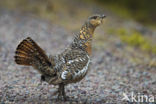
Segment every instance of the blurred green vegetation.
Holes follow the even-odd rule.
[[[139,32],[135,30],[131,31],[133,32],[127,32],[129,31],[125,28],[119,28],[117,29],[112,29],[108,30],[109,34],[115,34],[124,42],[132,46],[138,47],[139,48],[144,51],[150,52],[151,53],[156,54],[156,45],[154,44],[152,44],[152,42],[146,38]]]
[[[47,14],[50,10],[51,12],[53,8],[52,2],[51,4],[51,0],[44,0],[46,1],[42,0],[4,0],[0,2],[0,7],[3,8],[8,9],[15,10],[19,11],[18,10],[23,12],[27,12],[34,13],[39,15],[43,14]]]
[[[90,11],[86,10],[86,7],[83,7],[79,8],[76,3],[74,5],[73,2],[68,2],[72,0],[4,0],[0,2],[0,9],[6,9],[18,11],[25,13],[27,13],[32,14],[41,18],[47,19],[53,23],[59,24],[60,25],[67,29],[74,30],[78,28],[82,23],[79,22],[81,21],[74,21],[77,19],[81,20],[83,16],[89,17]],[[73,24],[72,26],[69,24]]]
[[[155,25],[156,23],[156,12],[155,14],[156,8],[156,0],[116,0],[118,1],[114,0],[96,0],[101,4],[107,7],[111,10],[115,12],[121,16],[132,18],[133,18],[142,23],[148,24],[151,25]]]
[[[103,6],[104,7],[114,12],[119,15],[124,17],[129,18],[135,19],[140,22],[143,23],[156,26],[155,25],[156,23],[156,15],[155,10],[156,12],[156,5],[155,7],[156,1],[156,0],[117,0],[119,1],[111,0],[84,0],[88,3],[92,3],[97,2]],[[67,7],[67,5],[59,5],[59,3],[61,4],[61,2],[56,3],[57,1],[58,0],[53,1],[55,0],[1,0],[0,5],[0,7],[2,7],[14,9],[18,8],[19,9],[23,11],[27,11],[39,14],[41,15],[42,14],[49,13],[53,10],[58,6],[60,9],[64,7]],[[63,4],[66,2],[70,2],[69,0],[65,1],[66,0],[62,0],[62,3]],[[53,5],[54,1],[55,3],[57,4]],[[82,0],[79,1],[82,2]],[[79,9],[81,9],[80,7]],[[65,8],[64,10],[66,10]]]
[[[91,14],[91,10],[86,8],[88,8],[88,6],[81,6],[81,7],[75,3],[76,4],[73,4],[69,2],[71,0],[5,0],[1,0],[0,5],[0,9],[2,8],[14,10],[18,10],[24,13],[31,13],[48,20],[52,21],[52,23],[56,23],[60,25],[61,25],[67,29],[73,30],[77,30],[82,23],[78,22],[84,19],[81,18],[89,16]],[[149,0],[151,1],[143,0],[117,0],[119,1],[111,0],[97,0],[96,2],[98,2],[104,7],[115,12],[117,14],[128,18],[132,18],[143,23],[151,24],[152,25],[156,23],[156,12],[155,14],[156,5],[155,7],[156,1],[154,0]],[[137,31],[128,32],[126,28],[120,28],[116,29],[116,26],[114,29],[110,29],[104,30],[110,32],[107,34],[117,34],[118,37],[124,42],[132,46],[138,47],[142,50],[148,51],[148,52],[156,54],[156,45],[152,43],[139,32]],[[91,3],[92,5],[96,1],[92,0],[84,0],[88,2],[85,3]],[[79,21],[74,21],[78,18]],[[71,24],[73,25],[71,27],[70,23]],[[82,0],[79,1],[82,2]]]

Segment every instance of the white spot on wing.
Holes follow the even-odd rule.
[[[80,61],[82,61],[84,60],[80,58]]]
[[[87,54],[88,61],[87,64],[82,68],[84,69],[77,71],[79,72],[75,72],[73,76],[75,77],[73,78],[79,77],[85,75],[88,69],[89,64],[91,61],[90,62],[90,58]],[[85,61],[87,59],[84,58],[80,59],[82,58],[78,59],[70,60],[66,63],[72,64],[71,63],[76,62],[83,61],[81,60]],[[63,73],[62,71],[61,78],[65,80],[67,75],[68,71],[64,71]]]
[[[76,71],[74,76],[77,77],[83,75],[87,72],[90,61],[90,59],[88,55],[87,54],[88,60],[88,61],[86,65],[87,66],[84,66],[82,70],[80,70],[77,74]]]
[[[61,77],[62,79],[66,79],[66,74],[67,76],[68,71],[64,71],[63,73],[62,71]]]
[[[74,62],[79,62],[79,59],[73,59],[75,60],[70,60],[69,59],[68,64],[70,64]]]
[[[65,62],[65,61],[63,57],[61,59],[64,64]]]
[[[68,63],[69,64],[73,63],[75,61],[73,60],[69,60]]]

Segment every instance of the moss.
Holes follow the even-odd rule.
[[[129,45],[137,47],[144,51],[150,52],[151,53],[156,54],[156,46],[155,44],[151,44],[153,43],[149,41],[151,40],[146,39],[140,32],[136,31],[127,32],[129,31],[124,28],[120,28],[115,30],[111,29],[107,31],[109,31],[109,34],[116,34],[121,40]]]

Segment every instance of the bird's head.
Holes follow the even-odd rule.
[[[100,25],[105,17],[107,16],[104,15],[96,15],[92,16],[88,18],[88,22],[93,26],[96,27]]]

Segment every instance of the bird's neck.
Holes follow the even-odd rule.
[[[72,47],[75,48],[79,48],[85,51],[90,55],[91,53],[91,44],[94,32],[95,29],[96,28],[87,22],[81,27],[79,34],[76,35],[72,44]]]
[[[95,27],[90,24],[91,23],[86,22],[81,28],[79,33],[80,37],[80,38],[84,40],[85,37],[86,38],[88,39],[93,37],[93,32],[94,34]],[[84,37],[84,38],[83,38],[83,37]]]

